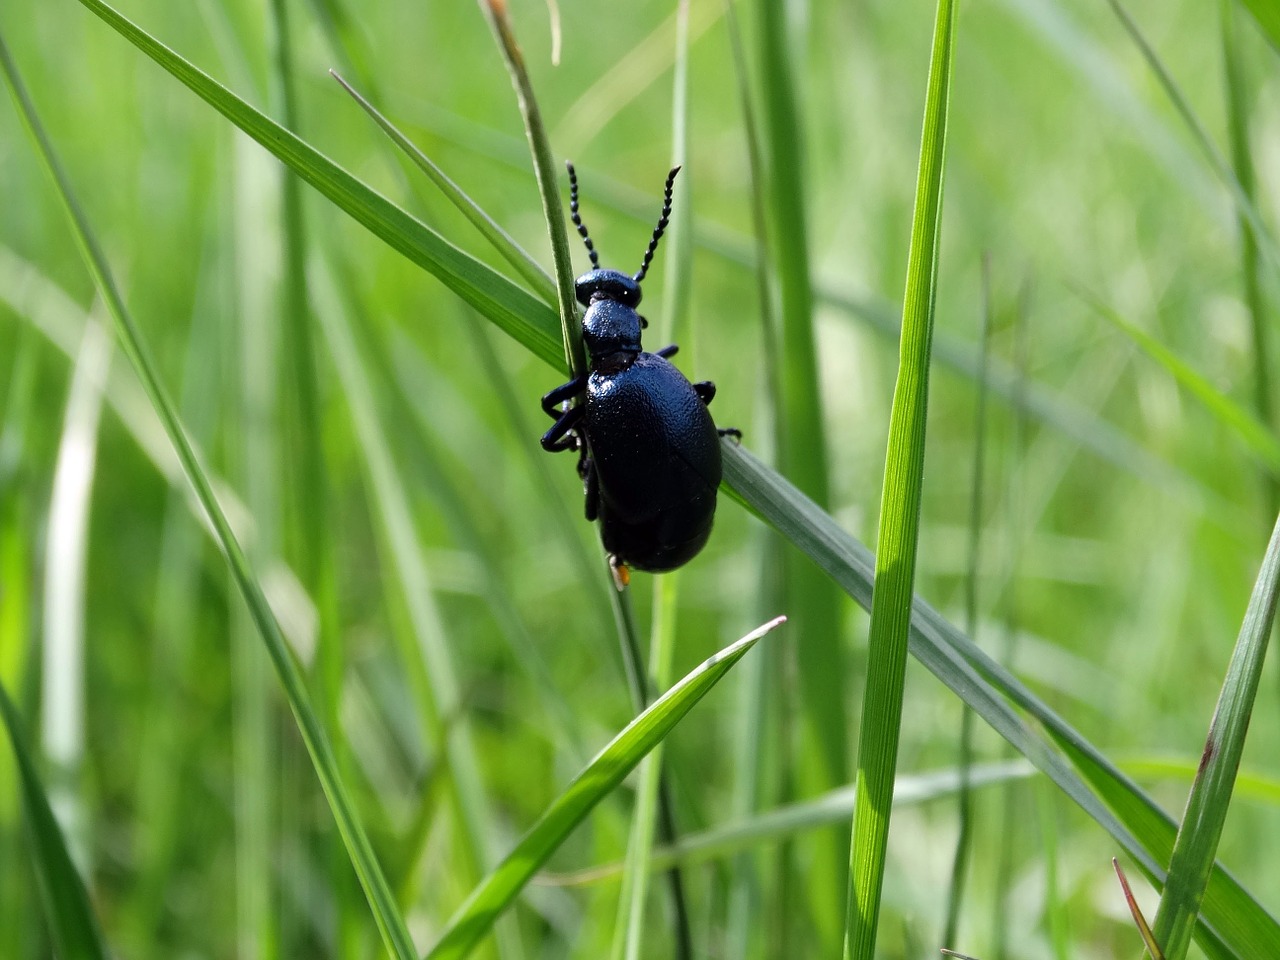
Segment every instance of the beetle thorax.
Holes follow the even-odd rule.
[[[588,354],[595,360],[621,354],[637,355],[641,350],[641,321],[638,313],[630,307],[610,299],[596,299],[588,306],[583,321],[583,338]]]

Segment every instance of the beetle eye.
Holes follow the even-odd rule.
[[[642,315],[637,314],[640,322],[641,328],[644,329],[648,327],[648,322],[646,318]]]

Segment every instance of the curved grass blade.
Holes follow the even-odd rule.
[[[931,338],[935,312],[938,253],[950,85],[954,48],[954,2],[938,0],[908,263],[898,375],[891,412],[870,623],[867,676],[858,753],[844,952],[845,960],[870,960],[874,956],[901,721],[923,482]]]
[[[1217,847],[1227,815],[1255,699],[1280,592],[1280,521],[1276,522],[1231,659],[1207,737],[1201,767],[1194,782],[1173,849],[1165,888],[1154,923],[1154,935],[1170,960],[1182,960],[1186,953],[1214,863]]]
[[[467,955],[535,873],[599,801],[606,797],[758,640],[786,619],[778,616],[704,662],[664,694],[611,741],[549,807],[504,860],[471,894],[427,956],[427,960],[459,960]]]
[[[148,348],[124,303],[106,260],[37,116],[4,40],[0,37],[0,68],[5,72],[23,120],[58,190],[87,267],[115,323],[121,345],[138,375],[227,558],[230,570],[272,661],[364,890],[388,951],[400,960],[416,957],[413,943],[351,800],[341,782],[334,754],[308,695],[303,675],[288,646],[272,611],[189,440]]]
[[[914,602],[911,630],[911,654],[1049,778],[1083,811],[1114,838],[1155,881],[1162,882],[1175,831],[1174,821],[1140,788],[1033,693],[919,597]],[[864,609],[871,605],[874,559],[872,553],[780,475],[768,469],[744,449],[727,442],[723,444],[726,488],[732,496],[794,543]],[[1228,955],[1243,958],[1280,956],[1280,924],[1221,866],[1216,864],[1201,912],[1199,935],[1222,940]],[[1010,702],[1033,716],[1063,753],[1057,751],[1015,712]]]
[[[564,357],[554,315],[546,304],[457,247],[321,154],[318,150],[253,107],[100,0],[81,0],[82,4],[269,151],[341,209],[384,242],[432,274],[481,313],[553,367],[562,368]]]
[[[4,686],[0,683],[0,711],[17,763],[21,791],[31,829],[34,865],[50,931],[60,957],[64,960],[107,960],[109,955],[104,943],[83,882],[73,864],[63,835],[49,805],[49,801],[27,748],[20,718]],[[7,56],[0,45],[0,55]]]

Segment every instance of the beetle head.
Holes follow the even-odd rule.
[[[578,300],[583,306],[590,306],[592,302],[604,300],[612,301],[633,309],[641,302],[641,291],[639,283],[629,275],[613,269],[595,269],[578,277],[575,282],[575,293]]]
[[[583,337],[586,348],[591,357],[596,359],[615,354],[626,353],[635,354],[641,351],[641,318],[632,307],[615,298],[598,296],[590,302],[583,319]],[[639,294],[638,285],[635,290],[637,298]]]

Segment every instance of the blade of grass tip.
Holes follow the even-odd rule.
[[[431,274],[487,318],[554,368],[565,369],[561,339],[554,334],[555,319],[549,307],[519,286],[461,250],[321,154],[315,148],[238,97],[100,0],[79,0],[89,10],[292,169],[319,192],[388,245]]]
[[[1258,575],[1209,729],[1200,768],[1195,778],[1170,860],[1168,875],[1154,924],[1155,937],[1169,960],[1184,960],[1213,866],[1219,841],[1227,815],[1260,679],[1280,592],[1280,522],[1278,518]]]
[[[1244,195],[1256,206],[1256,179],[1250,145],[1250,120],[1244,56],[1240,43],[1234,0],[1220,0],[1223,59],[1231,167]],[[1275,426],[1272,400],[1270,342],[1264,297],[1259,278],[1259,257],[1258,238],[1249,219],[1238,214],[1242,293],[1250,319],[1254,373],[1254,408],[1259,420],[1274,431]],[[1268,474],[1263,478],[1269,513],[1280,511],[1280,479]]]
[[[564,354],[571,376],[576,378],[587,369],[581,331],[576,312],[572,264],[553,155],[530,79],[509,18],[505,0],[479,0],[482,11],[486,14],[511,77],[524,123],[551,244]]]
[[[234,578],[267,648],[361,882],[388,950],[399,960],[415,958],[414,947],[351,800],[341,782],[327,737],[310,703],[301,672],[286,643],[274,615],[185,432],[147,346],[128,311],[113,278],[105,256],[92,231],[31,102],[7,46],[0,35],[0,68],[4,71],[24,123],[54,183],[68,216],[85,262],[116,325],[120,345],[132,363],[182,465],[183,470],[218,537]]]
[[[526,281],[540,297],[549,302],[557,296],[555,284],[545,269],[421,150],[336,71],[331,69],[329,73],[383,130],[414,164],[419,168]]]
[[[1274,476],[1280,476],[1280,439],[1248,409],[1221,391],[1206,377],[1152,335],[1119,315],[1116,311],[1087,293],[1081,294],[1098,314],[1135,342],[1147,355],[1161,366],[1194,397],[1224,426],[1231,430],[1244,444],[1250,453]]]
[[[1112,864],[1121,885],[1124,897],[1130,913],[1148,951],[1154,960],[1165,960],[1165,959],[1137,902],[1127,878],[1117,858],[1112,857]]]
[[[938,253],[950,85],[954,51],[954,0],[939,0],[936,13],[904,303],[899,369],[892,405],[870,622],[867,676],[858,753],[845,950],[845,960],[871,960],[874,954],[900,728],[918,541],[927,411],[930,344],[935,315]]]
[[[471,894],[427,955],[427,960],[460,960],[468,954],[538,870],[603,797],[607,796],[754,644],[786,619],[778,616],[745,636],[702,663],[652,704],[611,741],[548,808],[503,861]]]
[[[975,710],[986,723],[1054,782],[1087,815],[1118,842],[1153,879],[1161,881],[1177,827],[1171,818],[1139,787],[1014,676],[984,652],[922,599],[915,599],[911,627],[911,651],[920,663]],[[724,447],[725,491],[798,547],[864,610],[872,604],[874,555],[780,475],[764,466],[745,449],[731,445]],[[1222,866],[1216,866],[1203,905],[1198,937],[1203,945],[1208,938],[1223,938],[1237,957],[1280,956],[1280,925]],[[1057,749],[1014,712],[1014,706],[1031,714]]]
[[[982,260],[982,305],[979,338],[979,368],[976,380],[977,391],[968,537],[968,558],[965,585],[965,628],[968,636],[976,638],[978,621],[978,585],[984,480],[987,389],[987,363],[990,351],[991,305],[990,257],[985,254]],[[942,943],[956,943],[969,861],[973,810],[968,777],[972,761],[973,712],[966,704],[962,710],[957,762],[962,778],[957,801],[958,834],[954,851],[947,908]]]
[[[56,821],[26,742],[20,719],[4,685],[0,683],[0,710],[18,769],[20,787],[30,828],[33,862],[50,932],[59,956],[68,960],[107,960],[108,954],[84,884],[71,859],[65,838]]]

